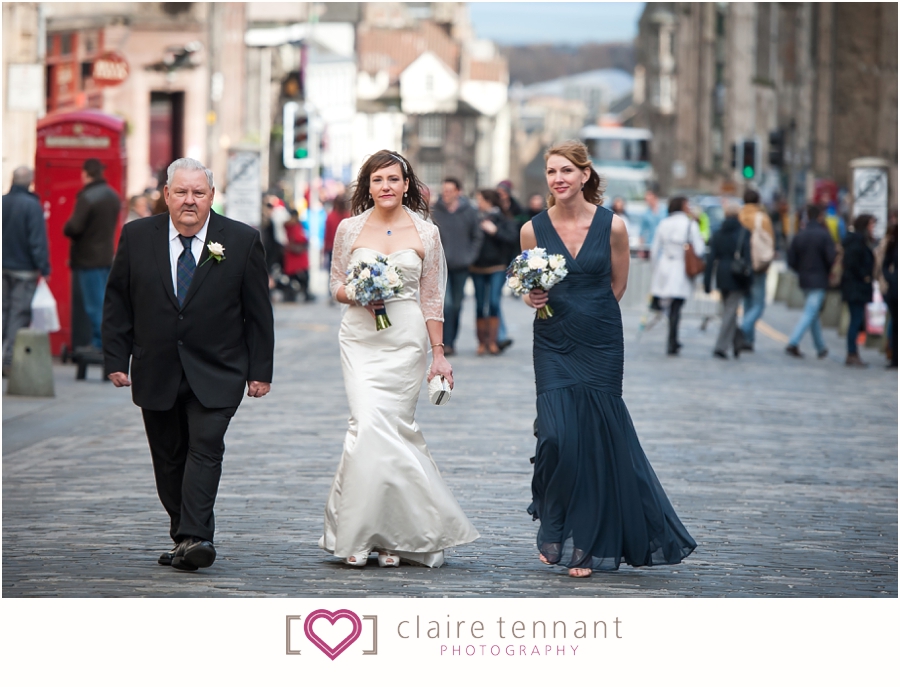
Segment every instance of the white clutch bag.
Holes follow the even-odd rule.
[[[428,384],[429,401],[436,406],[445,405],[450,399],[451,393],[451,389],[449,384],[443,376],[437,374]]]

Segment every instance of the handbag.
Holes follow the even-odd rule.
[[[432,404],[440,406],[445,404],[450,401],[451,392],[450,385],[442,375],[436,375],[428,384],[429,399]]]
[[[738,282],[744,284],[749,282],[753,275],[752,262],[743,258],[740,253],[740,250],[743,237],[743,229],[739,234],[733,258],[731,264],[731,270],[732,274]]]
[[[690,241],[691,218],[688,218],[688,225],[686,239],[683,245],[684,251],[685,272],[689,278],[693,278],[705,270],[705,261],[696,254]]]

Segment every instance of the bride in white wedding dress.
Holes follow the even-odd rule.
[[[441,374],[453,386],[452,368],[443,353],[443,311],[446,265],[437,227],[418,214],[428,208],[409,162],[395,152],[382,150],[367,159],[360,171],[352,203],[353,216],[341,222],[335,238],[330,289],[335,299],[349,306],[343,314],[339,337],[344,381],[351,413],[342,455],[326,505],[324,534],[318,545],[356,567],[365,566],[370,552],[376,552],[381,567],[398,566],[401,560],[437,568],[444,563],[443,549],[471,542],[479,536],[442,479],[415,420],[415,410],[426,368],[429,348],[433,356],[427,379]],[[346,270],[353,260],[372,260],[381,254],[401,270],[402,292],[383,303],[372,303],[364,308],[345,295]],[[377,332],[373,311],[383,304],[393,326]]]

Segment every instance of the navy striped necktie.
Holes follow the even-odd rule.
[[[196,267],[196,262],[191,249],[191,244],[194,237],[189,237],[180,235],[179,237],[184,247],[183,251],[178,258],[177,263],[176,277],[177,283],[177,297],[179,306],[183,305],[186,296]]]

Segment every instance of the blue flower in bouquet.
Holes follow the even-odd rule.
[[[525,251],[512,261],[507,271],[507,285],[517,294],[522,295],[536,289],[548,290],[568,275],[565,258],[561,254],[548,255],[545,249],[540,247],[536,247]],[[553,312],[548,304],[537,310],[537,316],[541,319],[552,317]]]
[[[375,301],[381,301],[386,300],[398,294],[402,288],[401,274],[397,267],[390,264],[387,257],[379,256],[374,261],[357,261],[351,264],[347,271],[347,281],[345,285],[345,293],[349,299],[353,300],[364,306]],[[391,325],[384,307],[376,309],[376,330],[381,331]]]

